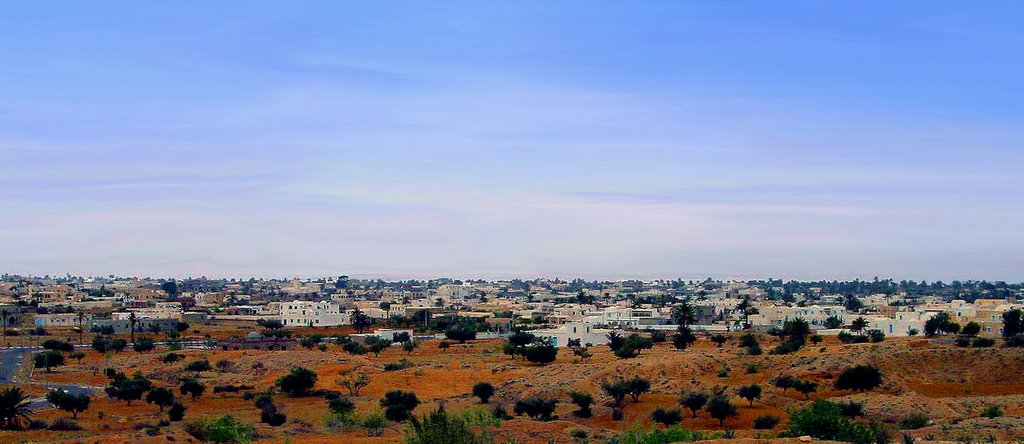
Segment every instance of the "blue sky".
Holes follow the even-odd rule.
[[[600,278],[715,277],[984,279],[1024,280],[1024,87],[1024,6],[1017,2],[593,2],[188,2],[158,3],[5,1],[0,16],[0,269],[7,272],[189,276],[531,277],[548,276]]]

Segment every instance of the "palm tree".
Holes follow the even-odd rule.
[[[80,310],[79,310],[77,314],[78,319],[79,335],[79,345],[83,345],[83,341],[84,325],[83,327],[84,312]]]
[[[129,316],[130,326],[130,335],[131,343],[134,344],[135,342],[134,331],[135,333],[135,326],[137,322],[137,317],[135,312],[131,312]]]
[[[28,394],[18,387],[11,386],[0,389],[0,427],[7,429],[16,428],[22,426],[22,420],[27,420],[33,413],[29,406],[29,398]]]
[[[863,331],[868,325],[868,321],[863,317],[859,317],[851,323],[851,329],[859,333]]]

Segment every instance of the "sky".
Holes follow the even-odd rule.
[[[149,276],[459,278],[551,277],[599,279],[722,278],[842,279],[862,278],[1024,280],[1024,3],[1012,1],[968,2],[513,1],[44,2],[21,0],[0,5],[0,271],[8,273]]]

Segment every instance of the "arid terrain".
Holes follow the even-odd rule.
[[[498,404],[511,413],[515,400],[532,395],[560,399],[556,420],[541,423],[519,415],[492,430],[498,439],[519,442],[576,442],[569,432],[584,429],[589,439],[600,443],[633,426],[653,427],[649,414],[657,407],[678,407],[677,398],[684,391],[726,386],[739,407],[739,416],[725,422],[738,438],[767,438],[785,428],[787,412],[811,402],[797,391],[774,388],[771,379],[782,374],[817,381],[820,387],[809,399],[853,400],[864,403],[866,417],[899,429],[900,420],[919,412],[930,419],[926,426],[908,432],[920,440],[986,440],[1013,441],[1024,438],[1024,354],[1020,348],[958,348],[940,339],[891,339],[876,344],[841,344],[833,338],[790,355],[747,355],[734,338],[720,348],[703,337],[692,347],[682,352],[663,342],[633,359],[617,359],[605,346],[591,347],[592,357],[582,362],[564,348],[554,363],[542,366],[502,354],[502,340],[478,340],[441,350],[437,341],[424,341],[409,354],[396,345],[378,355],[353,356],[330,344],[325,350],[298,348],[286,351],[242,350],[180,350],[186,359],[169,365],[160,361],[166,350],[101,354],[89,349],[82,360],[47,372],[38,369],[31,374],[31,393],[41,397],[44,383],[79,384],[98,388],[91,407],[78,416],[82,431],[0,431],[2,442],[73,442],[122,443],[195,441],[184,429],[185,424],[200,417],[230,414],[256,426],[260,442],[400,442],[406,425],[391,423],[379,437],[369,437],[363,428],[329,429],[324,422],[331,415],[324,399],[318,396],[290,397],[279,393],[273,399],[289,420],[275,428],[260,423],[259,410],[240,393],[212,393],[213,385],[252,385],[251,393],[264,391],[293,366],[307,367],[318,374],[316,388],[347,393],[336,381],[360,373],[368,373],[370,382],[354,398],[358,416],[379,410],[380,396],[392,389],[413,390],[423,402],[413,413],[425,414],[443,402],[448,411],[488,410]],[[158,385],[176,389],[186,363],[200,358],[231,363],[201,373],[198,378],[208,389],[197,401],[179,396],[188,409],[184,419],[147,434],[145,430],[167,416],[142,400],[128,404],[103,395],[105,367],[130,374],[138,370]],[[623,420],[613,421],[609,398],[601,392],[600,380],[637,375],[650,379],[652,389],[635,403],[626,398]],[[844,367],[868,362],[881,368],[884,385],[868,392],[834,391],[831,381]],[[694,420],[684,408],[683,428],[704,431],[706,437],[720,436],[724,429],[704,411]],[[572,390],[592,393],[596,402],[591,419],[575,418],[568,394]],[[735,387],[754,383],[764,386],[764,395],[752,404],[735,396]],[[497,389],[488,406],[481,405],[471,393],[472,385],[485,380]],[[784,420],[773,430],[753,430],[753,418],[769,413]],[[44,406],[33,417],[49,421],[70,415],[66,412]],[[979,415],[988,405],[1000,405],[1006,415],[990,419]],[[406,358],[414,365],[398,371],[384,371],[383,366]],[[762,344],[769,345],[776,339],[763,335]]]

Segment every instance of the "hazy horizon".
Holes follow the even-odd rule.
[[[769,3],[667,2],[364,3],[360,2],[133,3],[101,2],[7,2],[0,17],[0,165],[0,272],[41,275],[231,276],[522,277],[673,279],[677,276],[818,279],[870,278],[1024,281],[1024,88],[1024,3],[1000,2],[967,5],[927,2]]]

